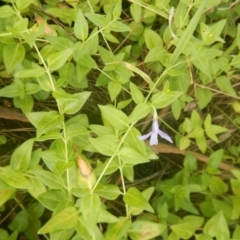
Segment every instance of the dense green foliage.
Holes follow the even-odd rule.
[[[238,93],[238,85],[240,61],[240,28],[239,22],[240,4],[229,0],[121,0],[5,0],[0,3],[0,101],[7,101],[24,114],[32,131],[28,131],[14,141],[10,131],[0,130],[0,140],[2,156],[0,171],[0,240],[26,239],[30,240],[43,239],[55,240],[126,239],[140,240],[153,239],[173,240],[186,239],[209,240],[240,240],[240,175],[239,164],[240,148],[238,138],[240,105]],[[12,144],[11,154],[3,150]]]

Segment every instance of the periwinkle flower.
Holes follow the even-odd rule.
[[[152,131],[151,132],[147,134],[142,136],[138,136],[139,139],[141,140],[145,140],[150,137],[150,146],[155,145],[159,144],[158,143],[158,135],[163,138],[172,143],[173,143],[173,142],[170,136],[165,133],[159,129],[158,118],[156,112],[153,117],[152,127]]]

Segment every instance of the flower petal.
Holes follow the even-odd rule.
[[[150,142],[150,146],[155,145],[159,144],[158,143],[158,136],[157,132],[153,132],[151,135]]]
[[[141,140],[145,140],[151,136],[152,132],[151,132],[147,134],[142,136],[138,136],[139,139]]]
[[[163,138],[172,143],[173,143],[173,142],[170,136],[165,133],[162,131],[158,129],[158,134]]]

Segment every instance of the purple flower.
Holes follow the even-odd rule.
[[[156,114],[154,114],[152,125],[152,130],[151,132],[147,134],[142,136],[138,136],[139,139],[141,140],[145,140],[150,137],[150,146],[155,145],[159,144],[158,143],[158,135],[163,138],[172,143],[173,143],[173,142],[169,135],[168,135],[159,129],[158,118]]]

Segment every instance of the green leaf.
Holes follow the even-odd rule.
[[[159,92],[153,95],[152,96],[151,100],[154,107],[158,109],[161,108],[163,108],[171,104],[172,103],[182,95],[182,92],[176,91],[170,91],[166,92]]]
[[[2,145],[6,143],[7,142],[7,138],[3,135],[0,135],[0,145]]]
[[[224,132],[227,132],[228,130],[229,129],[219,126],[215,125],[211,125],[211,126],[206,129],[205,128],[207,136],[213,140],[214,141],[218,143],[218,137],[217,139],[216,134]]]
[[[198,104],[200,108],[201,109],[205,108],[212,99],[212,93],[209,89],[201,88],[197,88],[196,91],[196,95],[198,99]]]
[[[22,144],[17,148],[16,148],[11,156],[10,163],[13,169],[23,172],[27,169],[30,163],[32,150],[33,145],[34,141],[31,139],[29,140],[28,140]]]
[[[56,174],[49,171],[43,170],[31,170],[32,173],[47,186],[53,189],[60,189],[64,187],[64,182],[62,178]]]
[[[229,94],[233,96],[237,96],[236,92],[232,86],[230,80],[230,79],[225,76],[220,76],[215,79],[217,80],[215,80],[217,85],[220,90]]]
[[[233,237],[232,235],[233,239],[233,240],[237,240],[239,238],[240,234],[240,227],[238,224],[235,228],[234,232],[233,233]]]
[[[71,206],[64,209],[60,212],[51,218],[38,232],[38,234],[50,233],[58,231],[65,229],[69,229],[75,226],[77,222],[78,214],[77,210],[73,207],[72,208]]]
[[[41,217],[44,212],[45,209],[44,208],[39,202],[36,202],[32,204],[27,208],[27,212],[31,215],[33,219],[37,219]]]
[[[193,110],[191,116],[191,122],[194,129],[199,128],[200,126],[200,129],[202,125],[202,121],[200,116],[196,110]]]
[[[225,43],[224,42],[224,41],[221,37],[220,39],[220,35],[226,23],[226,19],[224,19],[216,23],[211,26],[209,26],[203,23],[202,22],[200,26],[202,37],[202,41],[203,39],[204,44],[209,45],[210,45],[217,41]]]
[[[47,60],[48,66],[50,70],[50,71],[54,71],[58,69],[64,65],[68,59],[73,53],[73,50],[71,49],[67,49],[54,53],[48,56]]]
[[[138,208],[143,209],[145,210],[153,213],[154,211],[150,204],[148,202],[143,196],[141,192],[136,188],[134,187],[130,187],[127,191],[123,198],[125,203],[131,206]]]
[[[237,29],[237,35],[236,39],[238,48],[240,51],[240,25],[238,22]]]
[[[68,201],[66,194],[66,192],[61,190],[50,190],[46,191],[40,194],[39,194],[37,198],[43,206],[52,211],[54,211],[58,205],[63,202]]]
[[[187,45],[193,34],[193,33],[195,30],[204,10],[207,0],[203,0],[197,10],[187,27],[187,29],[185,30],[177,44],[177,46],[174,51],[170,61],[170,66],[174,65],[179,58],[180,55]]]
[[[198,166],[196,157],[191,153],[187,153],[187,154],[184,159],[184,168],[190,173],[191,173],[197,170]]]
[[[13,16],[15,14],[13,10],[9,5],[5,5],[5,6],[0,7],[0,18],[7,18]]]
[[[17,97],[14,98],[14,103],[15,107],[20,108],[24,114],[25,114],[32,111],[34,103],[34,100],[32,96],[30,95],[25,95],[23,98]]]
[[[142,7],[139,5],[135,3],[132,3],[130,7],[131,16],[133,17],[135,23],[139,23],[138,22],[140,19],[142,15]]]
[[[118,186],[111,184],[106,184],[106,185],[99,183],[95,189],[94,192],[96,193],[100,196],[106,199],[111,200],[115,200],[121,193],[121,191],[120,191]]]
[[[149,159],[145,156],[141,154],[134,149],[129,147],[123,147],[120,151],[120,157],[123,162],[126,163],[130,164],[135,165],[143,163],[149,162]]]
[[[54,111],[49,111],[51,112],[35,112],[27,113],[26,115],[30,122],[36,127],[37,131],[37,137],[40,137],[42,134],[47,133],[54,130],[62,128],[61,127],[61,125],[63,121],[63,116]]]
[[[9,229],[13,231],[24,232],[27,228],[29,224],[29,221],[28,216],[26,210],[23,210],[19,212],[14,218],[8,226]]]
[[[101,208],[98,220],[97,222],[100,223],[114,223],[118,221],[118,218],[113,215],[103,208]]]
[[[32,187],[30,181],[21,173],[11,168],[0,168],[0,178],[7,184],[12,187],[20,189],[27,189]]]
[[[204,129],[201,127],[196,127],[196,128],[186,136],[189,138],[197,138],[204,137]]]
[[[143,102],[144,101],[144,97],[141,91],[140,90],[135,84],[131,83],[130,84],[131,95],[133,99],[133,101],[137,104],[139,104]]]
[[[92,68],[97,68],[97,65],[93,58],[88,54],[83,54],[85,55],[81,55],[77,60],[78,65],[83,66],[84,66],[91,69]]]
[[[37,77],[37,81],[39,85],[41,88],[42,89],[47,92],[54,91],[55,89],[55,83],[54,78],[52,78],[53,80],[53,85],[47,74],[46,72],[42,77]]]
[[[204,219],[202,217],[192,216],[187,216],[186,218],[185,216],[183,223],[175,224],[176,225],[171,225],[170,227],[180,238],[185,239],[189,239],[195,232],[198,228],[200,228],[203,223]]]
[[[109,124],[116,128],[117,129],[121,129],[119,130],[126,128],[128,125],[128,117],[121,111],[116,109],[116,108],[108,106],[105,106],[99,105],[100,111],[101,109],[102,117],[102,118],[108,122],[108,124]]]
[[[180,150],[182,150],[186,149],[190,146],[191,142],[189,138],[187,137],[181,137],[179,142],[179,146]]]
[[[148,104],[144,103],[139,103],[141,104],[136,105],[129,117],[129,123],[136,122],[140,120],[141,119],[142,119],[148,115],[150,111],[150,106]]]
[[[212,237],[216,237],[217,240],[225,240],[230,238],[230,232],[227,223],[226,219],[225,219],[222,211],[221,211],[218,213],[209,220],[207,222],[204,227],[204,232],[205,234],[209,234]]]
[[[131,31],[131,28],[125,24],[121,22],[116,20],[117,21],[112,22],[108,27],[111,31],[116,32],[127,32]]]
[[[89,140],[93,146],[97,149],[97,151],[104,155],[108,156],[112,156],[115,153],[117,146],[118,141],[115,135],[106,135],[101,137],[95,138],[90,138]]]
[[[153,239],[158,236],[159,236],[166,230],[166,226],[165,225],[153,222],[141,220],[136,220],[138,221],[134,221],[130,226],[128,232],[131,239],[145,240],[149,239]]]
[[[82,197],[81,202],[81,212],[83,216],[84,221],[87,227],[89,234],[92,235],[92,233],[97,223],[98,218],[99,218],[101,207],[101,203],[100,199],[98,195],[94,193],[90,193],[92,194],[87,194]]]
[[[6,69],[8,73],[12,73],[16,66],[18,64],[22,62],[25,56],[25,49],[23,45],[19,44],[8,44],[10,45],[5,45],[3,51],[3,58]]]
[[[125,137],[125,141],[124,143],[128,146],[134,149],[141,154],[145,156],[148,156],[146,152],[145,144],[144,141],[139,141],[138,136],[141,136],[141,134],[136,128],[132,128],[129,132],[126,138]]]
[[[210,184],[209,187],[211,191],[214,195],[222,196],[223,194],[227,192],[228,188],[227,186],[219,177],[215,177],[213,176]]]
[[[7,86],[0,89],[0,97],[6,97],[11,98],[19,96],[19,90],[17,85],[14,81],[12,84]]]
[[[85,16],[95,25],[101,28],[104,28],[108,23],[108,21],[103,15],[91,13],[86,13]]]
[[[111,101],[113,102],[119,94],[121,91],[122,87],[121,83],[117,82],[115,82],[111,81],[108,85],[108,90],[110,97]]]
[[[222,161],[224,155],[224,151],[225,150],[221,149],[219,150],[218,150],[212,153],[209,158],[207,166],[208,167],[217,169]]]
[[[144,35],[145,43],[146,44],[148,49],[150,50],[156,47],[163,47],[163,42],[159,34],[155,33],[157,32],[150,29],[146,28],[144,31]]]
[[[112,224],[108,224],[108,227],[106,233],[103,235],[105,235],[104,239],[107,240],[121,240],[126,238],[127,232],[131,223],[129,219],[126,217],[120,217],[118,221],[118,222]]]
[[[0,192],[0,206],[1,208],[3,204],[13,197],[13,196],[16,191],[16,189],[14,188],[8,188],[8,189],[1,191]],[[0,240],[1,240],[1,234],[0,236]]]
[[[149,201],[155,189],[153,188],[155,187],[149,187],[147,188],[141,192],[142,196],[148,201]],[[143,209],[134,207],[133,206],[129,206],[129,214],[134,215],[136,216],[141,214],[143,211]]]
[[[19,11],[20,9],[20,11],[23,10],[25,8],[26,8],[36,0],[16,0],[16,3]]]
[[[205,137],[203,136],[204,137],[200,137],[196,138],[196,141],[198,146],[202,153],[205,153],[207,149],[207,142]]]
[[[169,53],[161,46],[159,48],[159,46],[157,47],[153,47],[147,54],[144,60],[144,62],[159,62],[163,64],[165,64],[166,60],[168,57]],[[169,74],[172,72],[168,71],[168,75]],[[172,70],[173,72],[173,69]]]
[[[48,40],[49,43],[58,51],[69,49],[73,48],[74,47],[74,43],[69,39],[64,37],[54,36],[47,35],[43,37],[47,40]]]
[[[61,89],[56,90],[58,91],[53,92],[53,96],[58,102],[60,107],[60,111],[63,113],[68,114],[74,114],[78,112],[83,106],[89,97],[91,93],[92,92],[82,92],[73,94],[69,94],[65,92]]]
[[[116,19],[120,17],[122,12],[122,3],[120,0],[114,7],[113,12],[114,13],[112,13],[114,18]]]
[[[88,38],[88,34],[89,28],[88,30],[88,25],[87,21],[84,16],[81,9],[79,8],[78,7],[77,18],[74,25],[74,33],[76,37],[82,41],[84,41]]]

